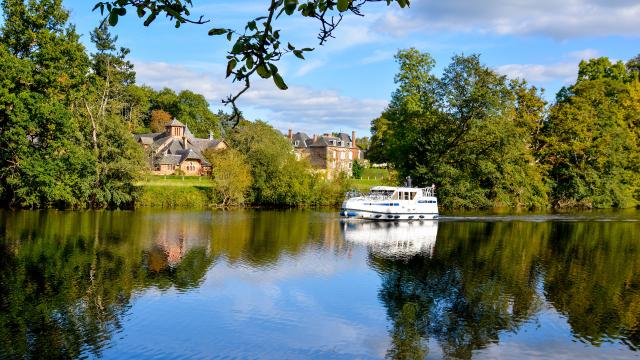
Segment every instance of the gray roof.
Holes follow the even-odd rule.
[[[179,155],[162,155],[158,157],[157,157],[154,162],[157,165],[179,165],[181,162],[181,156]]]
[[[174,126],[185,126],[185,125],[176,119],[174,118],[172,121],[165,125],[165,127]]]
[[[208,166],[212,165],[204,158],[202,152],[208,149],[217,147],[224,140],[196,138],[186,125],[175,119],[164,126],[167,128],[174,126],[184,126],[184,137],[173,137],[168,130],[160,133],[141,134],[133,135],[136,141],[146,145],[150,145],[150,148],[154,154],[154,165],[179,165],[187,159],[200,161],[203,166]]]
[[[306,134],[305,133],[297,132],[296,134],[292,135],[292,143],[295,147],[302,148],[307,147],[312,143],[312,139]],[[296,146],[296,141],[298,142]]]
[[[333,136],[321,136],[317,138],[318,139],[309,146],[314,147],[348,147],[348,143],[345,141],[344,145],[341,145],[341,138]],[[331,141],[335,141],[335,145],[332,144]]]

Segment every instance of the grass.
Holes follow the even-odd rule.
[[[361,179],[352,179],[351,182],[352,188],[353,188],[361,192],[368,192],[372,186],[386,185],[392,185],[393,180],[389,180],[391,176],[387,169],[369,168],[365,168],[362,175]]]
[[[183,185],[179,186],[161,185],[144,185],[140,187],[141,189],[141,194],[135,202],[135,208],[142,208],[207,208],[212,204],[210,186],[187,186]]]
[[[161,175],[147,175],[135,185],[141,186],[154,186],[189,187],[212,187],[213,185],[212,181],[207,176],[191,176]]]
[[[213,184],[209,177],[193,176],[159,175],[147,175],[135,184],[140,187],[141,193],[135,203],[135,208],[208,208],[211,204],[211,188]]]

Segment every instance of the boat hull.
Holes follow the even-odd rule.
[[[438,218],[438,213],[426,212],[415,213],[381,212],[359,209],[353,209],[343,208],[340,213],[341,217],[349,219],[356,219],[380,221],[410,221],[433,220]]]

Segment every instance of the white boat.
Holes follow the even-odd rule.
[[[358,222],[344,221],[343,228],[345,240],[351,243],[367,246],[372,253],[378,256],[389,258],[409,258],[418,255],[432,257],[436,242],[438,229],[438,221],[412,222]]]
[[[344,218],[387,221],[410,220],[429,220],[438,218],[438,205],[434,187],[423,188],[405,187],[377,186],[371,188],[370,193],[366,194],[362,194],[354,192],[347,193],[346,198],[342,205],[340,215]]]

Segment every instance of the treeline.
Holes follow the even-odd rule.
[[[455,56],[439,78],[432,73],[435,62],[429,54],[410,49],[398,52],[396,57],[400,70],[395,79],[398,86],[386,111],[372,122],[372,136],[368,156],[372,161],[391,164],[403,176],[411,176],[417,184],[425,186],[436,185],[442,205],[448,208],[483,208],[502,207],[525,208],[568,207],[600,208],[637,206],[640,200],[640,105],[640,56],[625,63],[613,63],[606,57],[580,62],[576,83],[560,89],[553,104],[548,104],[543,97],[543,91],[520,80],[509,80],[481,63],[478,55]]]
[[[219,133],[219,117],[211,113],[203,96],[187,91],[176,94],[170,90],[155,91],[148,87],[136,85],[134,67],[127,59],[130,50],[116,46],[117,37],[113,37],[106,26],[98,27],[89,35],[97,51],[90,54],[81,44],[74,26],[68,23],[68,12],[62,8],[61,0],[34,1],[6,0],[1,5],[4,20],[0,30],[0,187],[0,200],[4,206],[26,208],[96,208],[129,206],[137,196],[134,182],[141,171],[146,169],[143,152],[132,138],[131,131],[152,131],[159,116],[180,117],[196,135],[207,136],[209,128]]]
[[[21,208],[113,208],[132,207],[143,189],[135,185],[142,173],[148,171],[148,162],[142,148],[133,140],[132,133],[164,132],[164,125],[174,117],[186,124],[196,137],[208,137],[210,133],[217,138],[224,136],[233,149],[220,154],[208,154],[214,166],[213,178],[215,185],[212,193],[202,197],[197,194],[188,194],[213,205],[226,206],[245,204],[284,206],[332,205],[339,201],[348,185],[346,177],[331,182],[313,174],[309,164],[296,161],[290,145],[280,132],[262,122],[252,123],[244,120],[236,130],[225,127],[227,117],[224,113],[212,114],[204,96],[187,90],[176,93],[169,88],[157,91],[149,87],[137,85],[133,63],[128,60],[129,50],[119,46],[105,23],[91,32],[90,38],[96,49],[96,53],[89,53],[80,42],[74,26],[68,23],[68,13],[62,6],[62,0],[43,0],[39,1],[7,0],[1,3],[4,21],[0,29],[0,185],[0,201],[4,207]]]
[[[305,160],[297,160],[288,139],[267,123],[260,121],[241,121],[237,128],[228,130],[226,140],[232,148],[219,152],[210,152],[206,154],[212,165],[212,178],[214,182],[213,203],[226,207],[247,204],[266,206],[332,206],[340,203],[344,199],[344,194],[349,188],[350,182],[345,173],[332,180],[326,180],[323,175],[313,171],[309,162]]]

